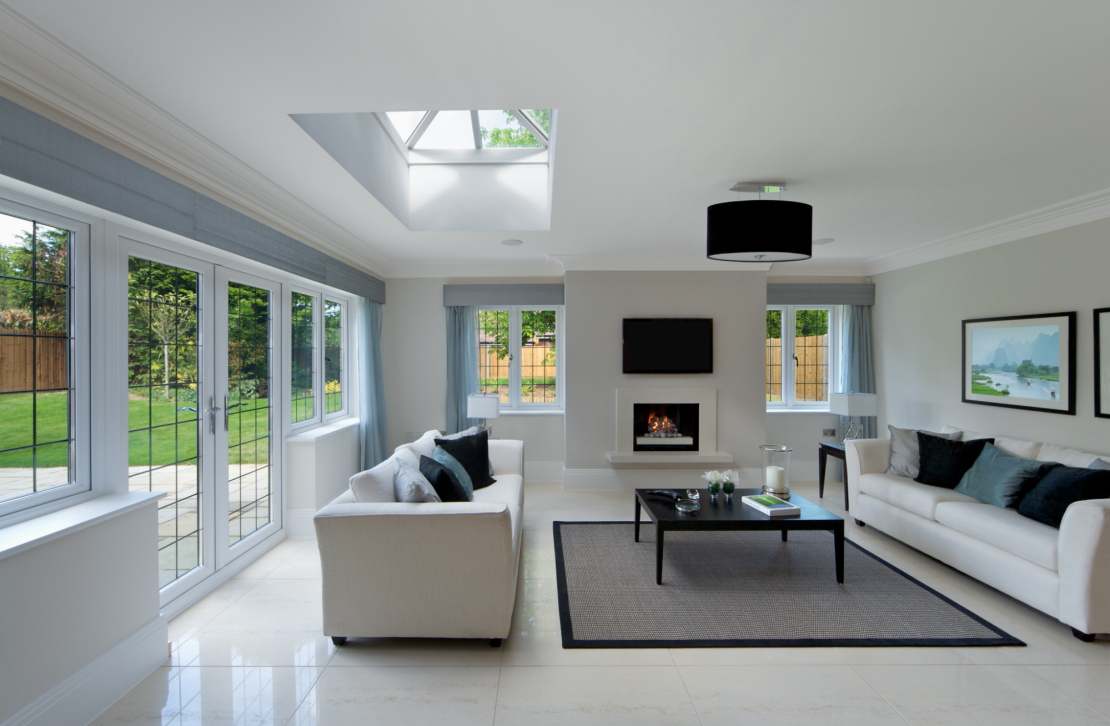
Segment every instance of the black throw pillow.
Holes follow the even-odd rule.
[[[461,464],[470,477],[475,491],[488,486],[496,482],[490,474],[490,465],[488,453],[488,432],[480,431],[474,435],[456,439],[435,439],[435,444],[441,447]]]
[[[957,486],[966,472],[973,465],[987,443],[994,443],[994,439],[979,439],[966,442],[956,441],[918,432],[920,455],[920,474],[913,480],[921,483],[951,489]]]
[[[1059,528],[1067,507],[1075,501],[1110,498],[1110,471],[1071,467],[1061,465],[1053,468],[1040,481],[1019,503],[1017,509],[1019,514],[1052,527]]]
[[[422,475],[431,483],[437,494],[443,502],[469,502],[465,489],[451,470],[439,462],[429,457],[421,455],[419,468]]]

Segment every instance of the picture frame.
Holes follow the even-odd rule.
[[[1076,415],[1076,360],[1077,312],[1066,312],[963,320],[962,325],[962,402],[1068,415]]]
[[[1094,309],[1094,381],[1095,417],[1110,418],[1110,308]],[[1103,335],[1104,323],[1106,333]]]

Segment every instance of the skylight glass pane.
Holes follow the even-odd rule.
[[[427,111],[408,111],[406,112],[386,112],[387,116],[397,131],[402,141],[407,141]]]
[[[531,133],[521,125],[510,110],[480,110],[479,115],[479,123],[482,130],[483,144],[484,148],[528,147],[533,148],[542,147],[541,143],[533,137]]]
[[[529,118],[534,123],[542,129],[550,137],[550,109],[525,109],[524,112]]]
[[[469,109],[462,111],[440,111],[413,148],[418,149],[475,149],[470,113]]]

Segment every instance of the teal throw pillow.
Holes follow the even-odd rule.
[[[971,496],[985,503],[1004,508],[1016,508],[1021,498],[1033,488],[1048,471],[1055,467],[1057,463],[1028,460],[1006,454],[991,443],[987,443],[981,453],[956,486],[955,491]]]
[[[473,501],[474,489],[472,481],[464,466],[441,446],[437,446],[431,458],[449,469],[455,475],[466,494],[467,501]]]

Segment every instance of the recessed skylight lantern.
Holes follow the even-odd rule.
[[[550,109],[506,109],[492,110],[406,112],[385,112],[387,117],[408,148],[421,151],[429,150],[493,149],[498,148],[545,148],[549,147],[550,123]]]

